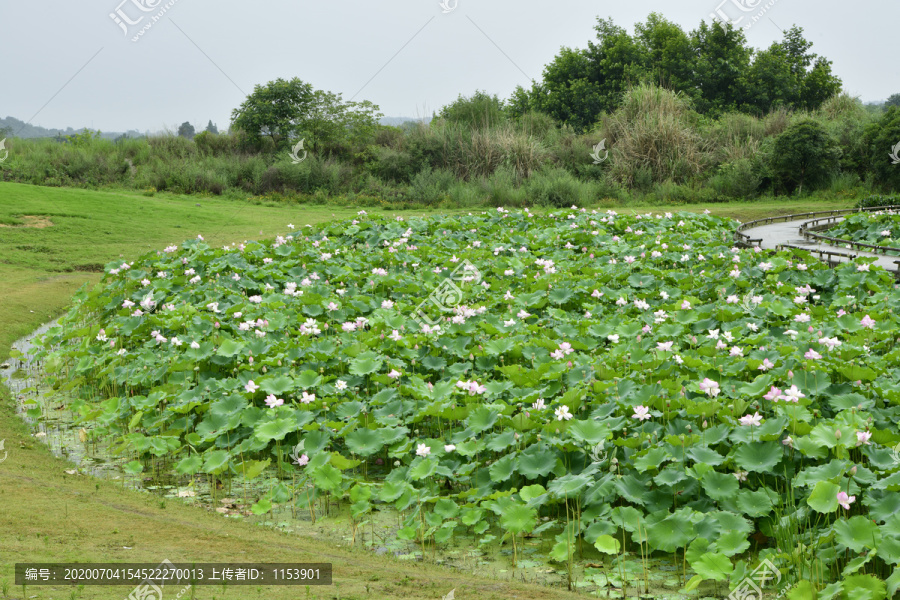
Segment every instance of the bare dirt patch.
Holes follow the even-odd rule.
[[[25,223],[15,225],[0,223],[0,228],[36,228],[41,229],[49,227],[53,225],[52,220],[45,216],[24,215],[19,218]]]

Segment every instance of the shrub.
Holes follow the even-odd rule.
[[[793,125],[776,138],[772,159],[772,165],[777,184],[789,192],[796,190],[801,194],[805,184],[810,190],[828,183],[838,171],[839,167],[840,150],[834,140],[820,123],[812,120],[806,120]]]
[[[900,157],[900,107],[891,107],[876,121],[868,125],[864,137],[865,150],[872,175],[873,182],[883,190],[888,191],[900,190],[900,165],[894,163],[890,154]]]
[[[604,121],[602,129],[606,144],[610,151],[610,169],[618,180],[641,189],[649,189],[653,182],[672,180],[676,182],[684,181],[700,171],[702,164],[701,141],[696,129],[697,115],[691,111],[689,102],[684,96],[654,85],[642,85],[631,88],[625,95],[622,106]]]
[[[560,168],[549,168],[536,173],[526,181],[524,186],[527,193],[528,200],[535,204],[561,208],[576,205],[582,206],[594,200],[594,189],[590,183],[580,181],[567,171]]]
[[[757,195],[762,180],[754,168],[752,161],[748,158],[741,158],[734,161],[725,163],[719,166],[718,172],[706,182],[716,194],[732,198],[749,198]]]
[[[426,167],[412,178],[410,185],[410,194],[413,200],[421,203],[427,206],[432,206],[438,204],[448,196],[447,192],[456,180],[455,176],[450,171],[442,170],[432,171],[430,167]]]
[[[900,205],[900,196],[894,195],[873,195],[861,199],[856,203],[855,208],[869,208],[887,206],[896,206]]]

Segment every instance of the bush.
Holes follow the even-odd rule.
[[[884,191],[891,191],[900,190],[900,165],[894,164],[890,153],[900,157],[900,107],[891,107],[884,113],[882,117],[868,126],[864,138],[865,149],[868,159],[868,166],[871,171],[873,182]]]
[[[565,208],[575,205],[582,206],[592,202],[595,198],[593,186],[589,183],[580,181],[567,171],[560,168],[552,168],[535,173],[526,181],[524,186],[527,193],[527,198],[531,203],[560,208]]]
[[[772,165],[777,185],[790,193],[796,190],[801,194],[805,185],[811,190],[828,183],[839,170],[840,150],[835,141],[821,124],[812,120],[806,120],[793,125],[776,138],[772,158]]]
[[[857,202],[854,208],[869,208],[887,206],[896,206],[900,205],[900,196],[892,195],[873,195],[861,199]]]
[[[641,189],[649,189],[653,183],[667,181],[684,182],[702,169],[701,141],[697,128],[698,115],[690,110],[690,103],[684,96],[654,85],[640,85],[631,89],[626,93],[621,107],[604,121],[602,129],[606,144],[610,151],[610,169],[618,180]]]
[[[373,147],[374,158],[368,167],[372,174],[385,181],[389,181],[397,183],[406,183],[410,181],[414,172],[414,160],[410,153],[403,151],[387,147]],[[424,167],[431,168],[430,164],[426,163]]]
[[[444,170],[432,171],[430,167],[426,167],[412,178],[410,186],[410,194],[413,200],[421,203],[426,206],[432,206],[438,204],[448,196],[447,192],[456,180],[455,176],[451,172]]]
[[[762,180],[754,168],[752,161],[746,157],[720,165],[716,174],[708,180],[708,184],[715,194],[732,198],[749,198],[757,195]]]
[[[487,129],[505,123],[507,119],[502,102],[496,95],[492,96],[482,91],[476,91],[471,97],[460,95],[457,100],[442,108],[439,116],[446,122],[462,126],[468,129],[479,130]]]

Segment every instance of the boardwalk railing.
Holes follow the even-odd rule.
[[[896,254],[900,253],[900,249],[893,247],[889,247],[832,237],[812,232],[830,228],[836,221],[836,217],[825,217],[803,222],[799,228],[799,233],[806,239],[810,239],[818,241],[822,241],[829,245],[848,247],[867,250],[873,253],[882,254]],[[892,210],[886,207],[882,210]]]
[[[750,238],[747,234],[743,233],[744,230],[773,223],[786,222],[810,218],[817,220],[821,220],[854,213],[863,212],[873,212],[887,210],[900,210],[900,206],[884,206],[882,207],[854,208],[850,209],[840,209],[828,211],[819,211],[803,213],[797,213],[764,218],[742,223],[734,232],[735,243],[740,246],[752,246],[761,242],[761,238]],[[842,240],[843,245],[848,242]],[[820,217],[823,219],[814,219]]]
[[[887,254],[900,253],[900,249],[856,242],[827,236],[812,232],[812,230],[823,230],[834,224],[839,216],[855,213],[900,210],[900,206],[889,206],[833,210],[783,215],[756,220],[741,224],[733,233],[736,246],[751,247],[762,242],[761,238],[750,238],[743,230],[773,223],[794,221],[813,217],[800,225],[799,232],[806,239],[822,240],[824,245],[841,246],[859,249],[865,249],[873,253]],[[823,250],[786,244],[778,244],[775,249],[784,250],[801,251],[817,255],[831,266],[835,266],[844,260],[855,260],[860,255],[833,250]],[[900,280],[900,259],[894,262],[896,267],[893,273]]]

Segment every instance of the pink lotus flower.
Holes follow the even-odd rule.
[[[634,407],[634,414],[631,416],[641,421],[650,419],[649,408],[642,405]]]
[[[280,406],[284,404],[284,400],[276,397],[274,394],[269,394],[265,400],[265,402],[269,408],[274,408]]]
[[[400,377],[401,373],[395,369],[393,369],[388,373],[388,377],[392,379],[396,379]]]
[[[772,368],[776,367],[775,366],[768,358],[765,358],[762,363],[758,368],[760,370],[765,372]]]
[[[308,464],[309,462],[309,457],[305,454],[304,454],[299,457],[295,461],[298,466],[304,466]]]
[[[856,431],[857,441],[856,446],[866,445],[870,445],[869,441],[872,436],[872,432],[868,432]]]
[[[430,447],[423,443],[417,444],[416,455],[419,456],[424,457],[428,456],[431,452]]]
[[[243,388],[248,392],[252,394],[256,392],[259,388],[260,387],[256,384],[255,384],[253,380],[249,380],[247,384]]]
[[[842,491],[837,493],[837,499],[839,504],[846,510],[850,510],[850,506],[855,500],[857,496],[850,496],[845,492]]]
[[[719,394],[720,390],[718,383],[707,378],[705,378],[699,385],[701,391],[706,392],[709,397],[715,397]]]
[[[746,415],[740,418],[741,425],[748,426],[761,426],[761,415],[757,412],[753,415]]]
[[[873,328],[876,322],[867,314],[863,318],[860,323],[862,327],[867,328]]]
[[[810,349],[804,354],[804,358],[808,359],[809,360],[818,360],[822,358],[822,355],[812,349]]]
[[[657,350],[665,352],[671,351],[674,343],[675,342],[671,341],[666,342],[657,342]]]
[[[771,386],[770,390],[764,397],[765,400],[776,402],[781,399],[782,395],[782,390],[773,386]]]
[[[308,392],[304,391],[302,394],[300,401],[304,404],[309,404],[313,402],[316,398],[314,394],[309,394]]]
[[[800,398],[807,397],[795,386],[797,385],[792,385],[791,388],[785,391],[781,398],[783,400],[790,402],[798,403]]]

